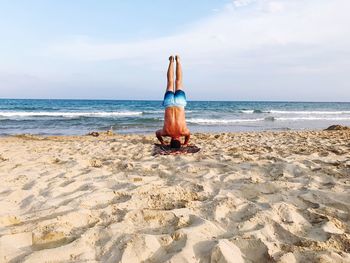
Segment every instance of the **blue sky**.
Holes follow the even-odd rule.
[[[168,55],[179,53],[182,57],[184,72],[184,83],[189,99],[198,100],[286,100],[309,101],[350,101],[350,19],[347,12],[350,8],[350,0],[248,0],[138,1],[46,0],[10,1],[0,0],[0,97],[15,98],[161,99],[165,88],[167,60]]]

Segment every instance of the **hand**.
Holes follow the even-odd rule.
[[[169,61],[172,62],[174,61],[174,57],[172,55],[169,57]]]

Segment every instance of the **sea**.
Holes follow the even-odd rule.
[[[164,109],[161,101],[121,100],[55,100],[43,99],[39,100],[31,99],[0,99],[0,135],[28,134],[49,135],[82,135],[94,131],[104,131],[112,129],[115,133],[139,133],[143,134],[152,133],[156,130],[162,128],[164,117]],[[334,124],[346,125],[350,126],[350,102],[280,102],[248,101],[189,101],[186,110],[186,119],[189,129],[193,132],[226,132],[251,131],[315,130],[323,129]]]

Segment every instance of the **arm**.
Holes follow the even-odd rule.
[[[184,133],[185,139],[185,140],[183,145],[187,145],[190,139],[190,132],[188,131],[185,135]]]
[[[162,139],[163,131],[161,130],[157,130],[156,132],[156,136],[158,140],[159,140],[162,145],[165,145],[163,138]]]

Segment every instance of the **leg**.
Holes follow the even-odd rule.
[[[174,60],[173,56],[170,56],[169,59],[169,64],[167,74],[167,91],[170,91],[174,92],[174,68],[173,63],[174,65]]]
[[[186,100],[186,96],[184,90],[183,92],[182,75],[182,68],[180,60],[180,58],[177,54],[175,58],[177,63],[176,66],[176,75],[175,88],[176,90],[174,96],[174,104],[177,106],[185,107],[187,103]]]
[[[182,68],[180,60],[180,58],[177,54],[175,57],[177,63],[176,66],[176,76],[175,87],[176,91],[178,90],[182,90]]]

